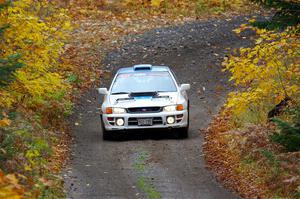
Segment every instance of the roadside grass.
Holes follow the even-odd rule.
[[[17,186],[22,188],[23,192],[17,192],[29,198],[65,198],[65,194],[63,188],[63,182],[59,174],[60,169],[63,161],[61,152],[58,156],[56,147],[63,143],[59,139],[64,136],[44,129],[37,121],[33,122],[18,114],[17,119],[14,120],[13,124],[8,127],[4,127],[1,129],[0,158],[1,169],[6,173],[14,174],[16,179],[15,182]],[[4,198],[8,196],[4,189],[2,193]],[[62,147],[58,150],[64,150]]]
[[[247,198],[259,197],[264,198],[289,198],[294,199],[299,198],[300,174],[300,155],[299,151],[289,152],[281,145],[272,141],[271,139],[274,132],[278,131],[278,127],[273,123],[249,123],[240,128],[230,124],[232,119],[230,115],[223,114],[216,117],[210,126],[205,132],[205,138],[206,142],[204,146],[205,158],[210,167],[217,175],[220,180],[228,187],[238,192],[242,197]],[[282,115],[281,118],[288,118],[291,116]]]
[[[137,185],[146,195],[149,199],[160,199],[162,198],[160,193],[158,192],[150,181],[145,177],[142,176],[138,178]]]
[[[141,171],[141,172],[145,171],[146,167],[146,162],[149,158],[150,157],[149,153],[145,151],[140,151],[142,152],[139,152],[137,156],[133,165],[134,169],[138,170],[136,171]]]
[[[251,123],[252,124],[259,124],[267,122],[267,117],[266,119],[265,112],[267,112],[262,110],[262,109],[255,107],[251,108],[248,109],[248,110],[238,115],[234,115],[232,116],[231,125],[240,128],[247,124]]]

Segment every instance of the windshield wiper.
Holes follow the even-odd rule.
[[[116,93],[112,93],[111,95],[115,95],[124,94],[131,94],[128,92],[114,92]]]

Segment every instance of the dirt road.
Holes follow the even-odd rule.
[[[108,54],[104,62],[106,70],[114,72],[120,67],[130,66],[140,63],[147,63],[170,66],[175,72],[182,83],[190,83],[193,89],[189,92],[191,101],[190,135],[189,139],[183,140],[173,139],[170,133],[161,131],[141,132],[122,137],[122,141],[103,141],[101,132],[99,115],[100,99],[95,89],[91,89],[81,100],[76,107],[72,120],[73,130],[76,142],[73,147],[72,161],[65,172],[65,185],[69,198],[76,198],[80,199],[89,198],[131,199],[138,198],[218,199],[238,198],[236,195],[225,189],[215,180],[212,174],[206,169],[201,147],[203,142],[199,129],[207,126],[211,119],[221,106],[225,95],[230,89],[226,75],[221,72],[221,63],[225,55],[229,53],[229,49],[249,45],[249,34],[243,38],[237,36],[231,31],[245,21],[244,16],[228,20],[212,20],[204,22],[194,22],[181,26],[154,30],[138,36],[130,36],[126,38],[126,45],[119,49]],[[108,77],[101,85],[107,87],[111,81]],[[80,125],[73,125],[76,121]]]

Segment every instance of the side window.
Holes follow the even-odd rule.
[[[177,85],[180,85],[180,83],[177,77],[173,71],[173,70],[170,69],[171,73],[174,77]]]

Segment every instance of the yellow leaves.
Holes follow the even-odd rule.
[[[236,93],[231,93],[228,98],[227,107],[229,109],[237,116],[243,114],[254,107],[267,106],[273,107],[274,106],[287,96],[299,100],[299,90],[300,80],[298,59],[300,50],[300,45],[295,45],[299,39],[287,33],[288,32],[280,33],[270,32],[263,29],[255,29],[260,36],[256,41],[256,45],[251,48],[240,48],[239,52],[239,56],[231,56],[223,62],[225,69],[231,73],[230,81],[234,81],[235,85],[243,87],[243,89]],[[236,32],[240,32],[245,26],[236,30]]]
[[[160,6],[163,1],[164,0],[151,0],[151,6],[154,7],[160,7]]]
[[[233,31],[238,34],[242,32],[241,31],[244,29],[238,28],[234,29]]]
[[[249,23],[253,23],[257,21],[255,20],[257,19],[253,18],[249,20]]]
[[[257,34],[262,35],[268,32],[267,31],[266,29],[257,29],[259,28],[255,29]]]
[[[234,29],[233,32],[237,33],[238,34],[239,34],[246,29],[250,27],[246,24],[241,24],[239,28]]]
[[[11,199],[20,199],[24,198],[24,190],[22,186],[18,184],[18,180],[16,179],[15,175],[10,174],[8,175],[4,175],[4,174],[0,169],[0,198]]]
[[[255,44],[260,44],[263,40],[263,38],[259,38],[257,39]]]
[[[0,114],[0,128],[3,127],[5,127],[11,125],[11,120],[7,118],[9,117],[8,116],[6,112],[2,112],[2,114]]]
[[[279,95],[275,97],[275,104],[279,104],[285,97],[284,95]]]
[[[3,38],[0,42],[0,49],[3,49],[4,55],[19,54],[23,57],[19,60],[26,65],[15,72],[16,81],[12,82],[4,91],[0,93],[0,107],[8,107],[20,100],[26,105],[27,101],[31,106],[36,102],[46,101],[54,97],[52,96],[59,91],[65,91],[68,87],[63,81],[61,73],[65,72],[61,68],[59,60],[61,55],[64,51],[64,41],[68,38],[68,33],[71,29],[72,25],[68,16],[66,10],[60,9],[50,2],[45,0],[38,1],[30,0],[20,0],[15,2],[11,5],[0,12],[0,22],[4,24],[9,24],[9,28],[4,31]]]
[[[11,124],[11,120],[10,120],[6,118],[2,119],[0,121],[0,127],[10,126],[9,125]]]
[[[125,0],[124,3],[127,6],[133,6],[137,7],[141,5],[154,7],[155,8],[159,8],[164,0],[148,0],[150,1],[146,0]]]
[[[36,158],[37,160],[40,156],[41,155],[39,151],[35,149],[33,149],[26,151],[26,152],[25,156],[27,160],[28,160],[30,164],[28,164],[24,165],[24,170],[27,171],[32,171],[33,169],[33,168],[37,167],[37,163]]]

